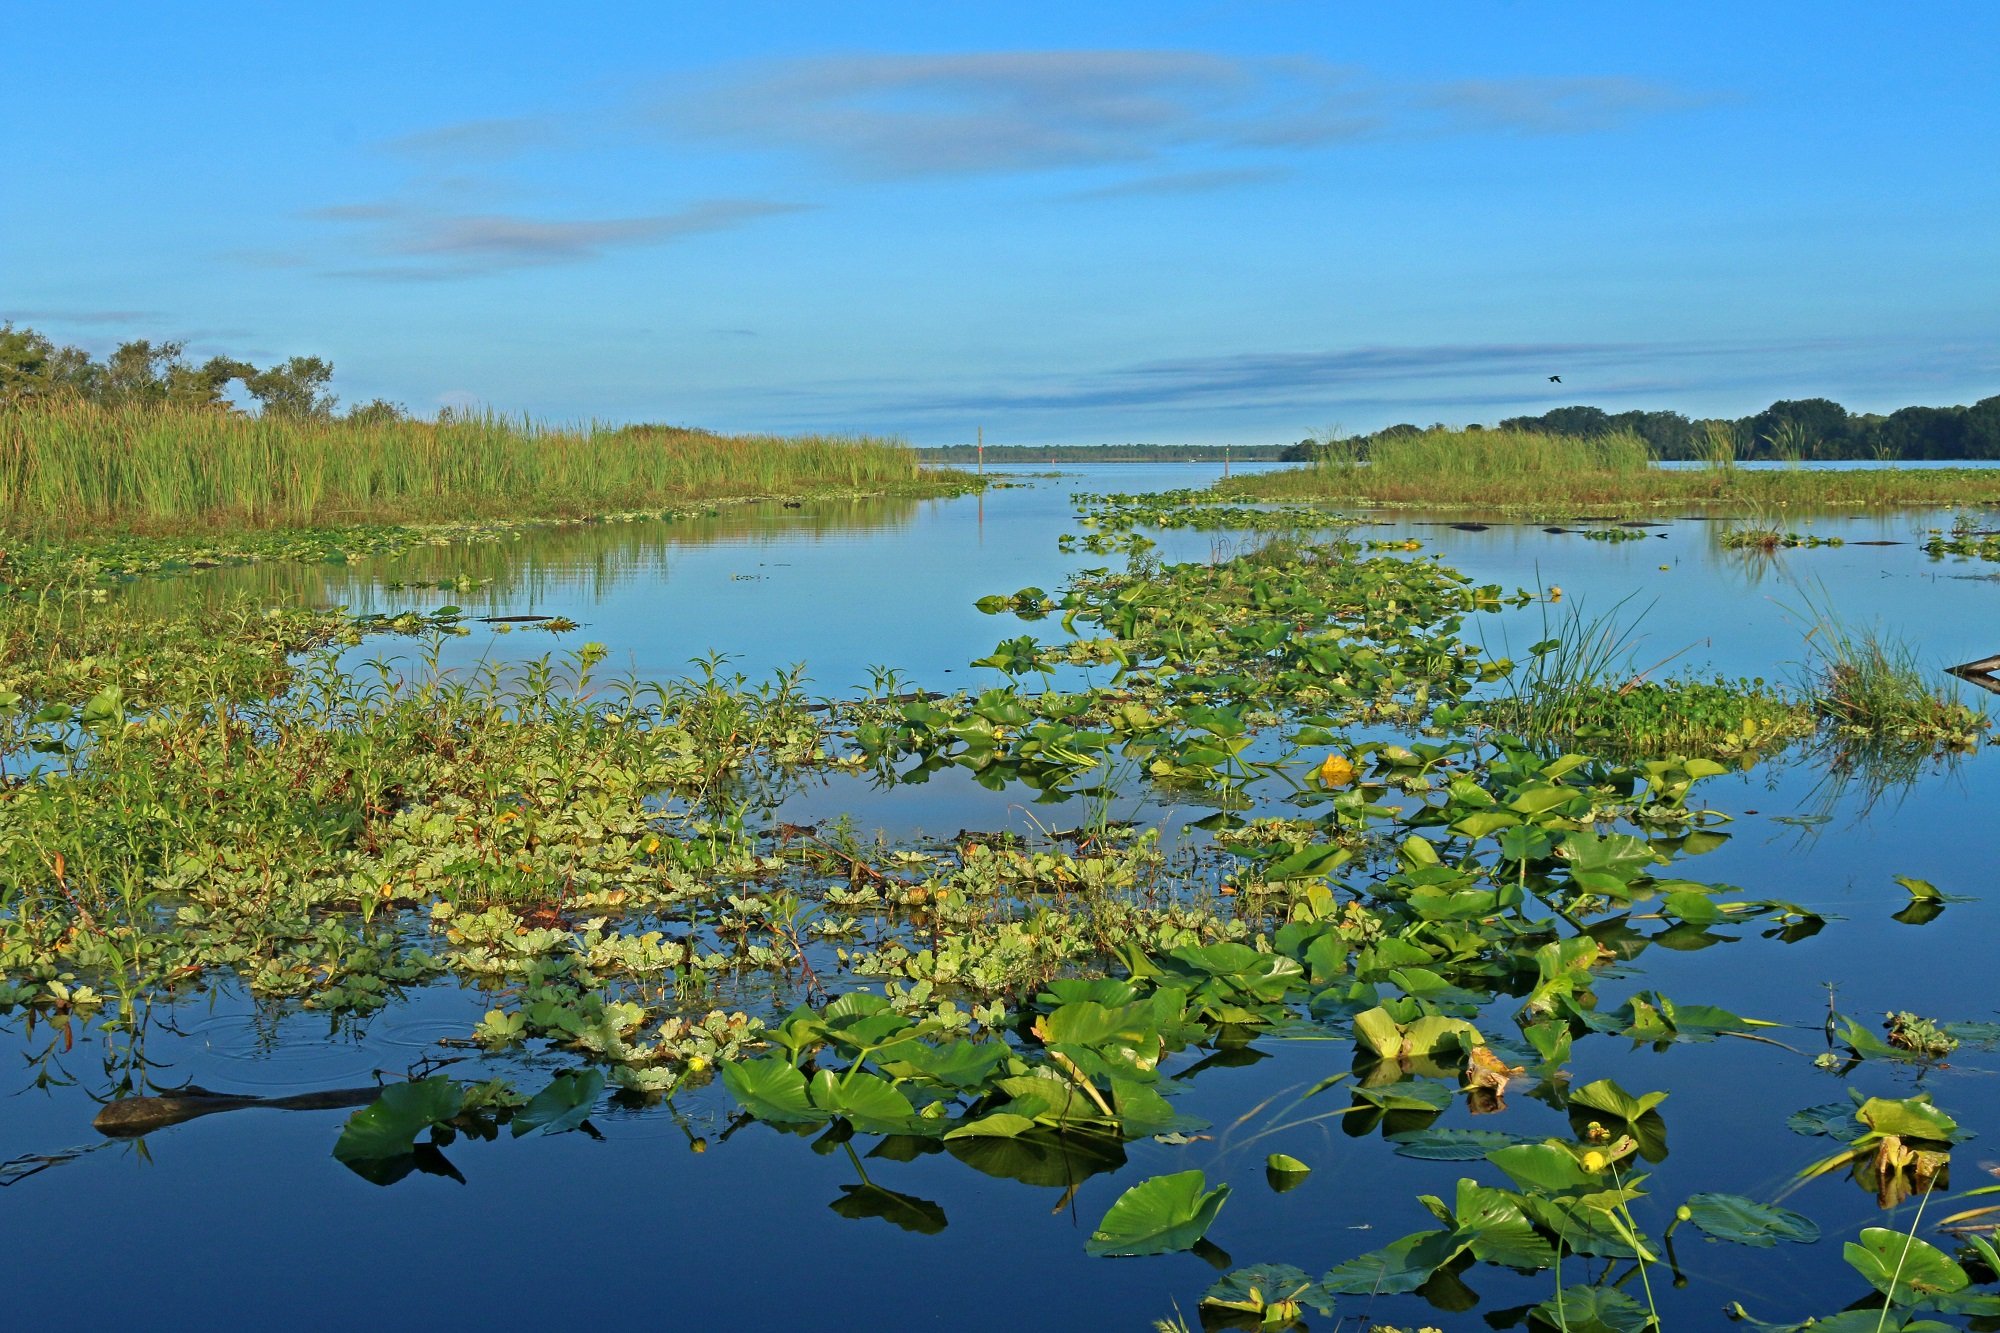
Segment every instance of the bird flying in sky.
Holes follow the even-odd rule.
[[[1561,375],[1552,375],[1548,377],[1550,382],[1555,383],[1561,383]]]

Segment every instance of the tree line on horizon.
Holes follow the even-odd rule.
[[[1966,406],[1907,406],[1889,414],[1851,413],[1839,403],[1823,398],[1777,401],[1759,413],[1740,418],[1691,418],[1671,410],[1611,412],[1585,405],[1561,407],[1536,416],[1519,416],[1502,419],[1493,429],[1588,438],[1625,434],[1642,438],[1658,459],[1695,460],[1713,457],[1717,436],[1730,442],[1736,460],[2000,460],[2000,394]],[[1333,454],[1363,457],[1373,441],[1424,433],[1424,428],[1401,422],[1370,434],[1326,440],[1307,438],[1283,451],[1286,461],[1310,461]],[[1488,429],[1477,423],[1462,428],[1469,433]]]
[[[1740,418],[1693,418],[1669,410],[1610,412],[1590,405],[1565,406],[1537,415],[1504,418],[1493,429],[1589,438],[1622,434],[1637,436],[1663,461],[1714,458],[1717,437],[1727,440],[1737,460],[2000,460],[2000,394],[1966,406],[1908,406],[1888,414],[1856,413],[1825,397],[1777,401],[1761,412]],[[0,323],[0,410],[39,402],[73,400],[114,408],[151,406],[226,411],[239,410],[230,388],[237,384],[262,413],[273,417],[372,424],[408,419],[406,409],[380,398],[341,411],[330,386],[335,367],[320,356],[296,356],[264,368],[220,354],[198,363],[187,360],[184,341],[124,341],[101,359],[9,321]],[[994,462],[1075,461],[1310,461],[1330,456],[1365,458],[1372,442],[1425,432],[1413,423],[1402,423],[1355,436],[1308,437],[1290,445],[987,445],[984,453]],[[971,462],[980,457],[977,445],[920,447],[918,454],[928,461]],[[1461,428],[1471,434],[1488,428],[1476,423]]]

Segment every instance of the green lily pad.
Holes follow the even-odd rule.
[[[1539,1326],[1571,1333],[1642,1333],[1654,1324],[1647,1307],[1616,1289],[1578,1285],[1563,1289],[1557,1296],[1536,1306],[1530,1314]]]
[[[799,1069],[780,1057],[770,1057],[758,1060],[729,1062],[721,1065],[720,1079],[744,1109],[759,1119],[774,1123],[813,1123],[828,1119],[827,1113],[809,1100],[805,1075]]]
[[[1114,1201],[1085,1247],[1094,1256],[1130,1256],[1168,1253],[1188,1249],[1204,1236],[1230,1192],[1227,1184],[1206,1192],[1204,1174],[1197,1169],[1148,1179],[1132,1187]]]
[[[1773,1205],[1758,1203],[1742,1196],[1724,1193],[1704,1193],[1691,1196],[1687,1201],[1691,1221],[1706,1234],[1720,1240],[1767,1248],[1781,1240],[1799,1243],[1812,1243],[1821,1236],[1819,1225],[1799,1213]]]
[[[1429,1279],[1433,1271],[1451,1259],[1457,1251],[1447,1231],[1432,1230],[1411,1234],[1383,1247],[1337,1265],[1322,1278],[1323,1285],[1331,1292],[1355,1295],[1396,1294],[1414,1291]]]
[[[1971,1280],[1963,1268],[1941,1250],[1912,1235],[1883,1228],[1865,1228],[1859,1242],[1848,1242],[1842,1251],[1847,1262],[1894,1305],[1911,1305],[1954,1294],[1968,1287]]]
[[[519,1137],[539,1130],[547,1133],[559,1133],[576,1129],[584,1122],[605,1087],[604,1071],[592,1069],[584,1071],[567,1071],[557,1074],[546,1089],[534,1098],[514,1116],[511,1125],[512,1136]]]
[[[1501,1131],[1450,1128],[1399,1133],[1388,1137],[1398,1155],[1425,1160],[1452,1161],[1484,1160],[1494,1150],[1532,1141],[1521,1136]]]
[[[449,1078],[437,1077],[386,1086],[376,1101],[350,1115],[332,1152],[336,1159],[349,1163],[400,1157],[410,1152],[417,1134],[456,1115],[464,1102],[461,1089]]]
[[[1855,1107],[1852,1102],[1832,1102],[1809,1107],[1793,1113],[1787,1119],[1786,1124],[1793,1132],[1809,1136],[1828,1136],[1845,1140],[1853,1137],[1856,1128]]]
[[[1665,1092],[1651,1092],[1635,1097],[1623,1090],[1613,1079],[1602,1079],[1571,1091],[1568,1100],[1571,1107],[1580,1107],[1598,1111],[1629,1124],[1652,1112],[1668,1097]]]
[[[1280,1264],[1262,1264],[1233,1271],[1215,1283],[1202,1297],[1201,1304],[1218,1310],[1255,1315],[1261,1320],[1284,1317],[1286,1305],[1309,1308],[1323,1315],[1331,1315],[1335,1302],[1335,1293],[1297,1268]]]

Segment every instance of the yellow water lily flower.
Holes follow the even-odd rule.
[[[1318,779],[1327,786],[1339,787],[1351,784],[1356,779],[1356,771],[1352,762],[1346,757],[1338,753],[1330,753],[1317,771]]]
[[[1610,1164],[1610,1160],[1604,1152],[1593,1149],[1582,1154],[1581,1164],[1585,1170],[1594,1173],[1602,1172]]]

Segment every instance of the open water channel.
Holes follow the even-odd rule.
[[[344,1112],[247,1111],[199,1118],[135,1141],[102,1139],[89,1123],[133,1046],[80,1023],[57,1029],[3,1014],[0,1018],[0,1277],[8,1326],[532,1327],[632,1321],[669,1328],[1135,1328],[1194,1307],[1220,1269],[1276,1261],[1314,1274],[1432,1223],[1414,1198],[1493,1171],[1480,1162],[1414,1161],[1329,1119],[1282,1130],[1302,1089],[1349,1064],[1351,1044],[1303,1035],[1266,1038],[1224,1061],[1181,1056],[1179,1109],[1214,1123],[1206,1138],[1128,1144],[1122,1159],[977,1165],[951,1153],[878,1153],[742,1123],[718,1084],[651,1106],[608,1103],[584,1133],[451,1146],[459,1180],[422,1173],[375,1185],[329,1155]],[[1982,1158],[2000,1125],[2000,1055],[1969,1040],[1942,1069],[1871,1060],[1841,1072],[1815,1067],[1828,1000],[1871,1022],[1890,1009],[1961,1021],[2000,1021],[1994,964],[2000,929],[1992,850],[2000,761],[1988,749],[1887,787],[1801,758],[1711,780],[1700,803],[1732,816],[1728,841],[1677,872],[1797,903],[1827,918],[1822,930],[1786,943],[1751,926],[1682,932],[1647,949],[1599,985],[1605,1007],[1643,989],[1783,1023],[1768,1041],[1720,1040],[1659,1050],[1593,1037],[1588,1076],[1674,1092],[1662,1110],[1670,1141],[1635,1212],[1656,1237],[1684,1195],[1712,1190],[1785,1201],[1821,1224],[1818,1243],[1757,1250],[1677,1236],[1678,1279],[1656,1269],[1652,1292],[1669,1329],[1717,1328],[1729,1300],[1776,1321],[1827,1313],[1869,1293],[1840,1255],[1861,1226],[1907,1226],[1842,1172],[1793,1189],[1792,1175],[1835,1145],[1788,1130],[1786,1115],[1861,1090],[1892,1098],[1927,1089],[1976,1137],[1953,1155],[1958,1190],[1989,1182]],[[972,602],[1123,558],[1059,552],[1079,492],[1206,485],[1215,468],[1102,465],[1016,478],[1020,485],[953,499],[728,508],[708,518],[551,529],[497,546],[436,547],[355,566],[258,566],[135,584],[131,597],[292,596],[367,612],[459,606],[480,616],[560,614],[581,625],[565,637],[485,626],[443,644],[443,665],[456,670],[603,643],[606,673],[664,678],[715,652],[753,679],[801,662],[814,694],[849,695],[884,664],[914,687],[979,690],[1001,679],[968,663],[1023,627]],[[1811,605],[1905,638],[1935,668],[2000,651],[1996,567],[1925,557],[1918,543],[1951,516],[1917,512],[1793,524],[1849,544],[1759,557],[1720,549],[1716,522],[1650,518],[1645,540],[1603,544],[1488,515],[1373,514],[1363,537],[1415,537],[1477,583],[1546,590],[1631,624],[1637,664],[1790,680],[1805,670]],[[419,988],[371,1018],[331,1018],[221,988],[151,1011],[142,1051],[157,1081],[276,1096],[396,1077],[472,1027],[492,997],[450,982]],[[1008,827],[1028,837],[1076,818],[946,774],[921,787],[886,789],[835,776],[790,797],[781,817],[804,822],[842,812],[897,839]],[[1235,1189],[1200,1253],[1095,1260],[1083,1244],[1114,1198],[1144,1177],[1195,1168]],[[1552,1281],[1484,1264],[1465,1274],[1479,1301],[1347,1296],[1314,1329],[1384,1322],[1455,1329],[1519,1325]],[[1545,633],[1546,602],[1474,617],[1466,633],[1517,653]],[[915,1228],[835,1208],[864,1183],[931,1205]],[[529,1086],[575,1058],[543,1054],[467,1061],[453,1075],[506,1074]],[[1254,536],[1155,532],[1164,560],[1210,560]],[[1901,874],[1965,896],[1927,924],[1903,924]],[[1475,1127],[1568,1134],[1558,1112],[1525,1098]],[[1112,813],[1176,826],[1205,812],[1133,795]],[[1276,1150],[1316,1168],[1283,1194],[1265,1184],[1264,1155]],[[371,640],[346,654],[351,669],[388,656],[415,670],[409,641]],[[1475,1128],[1461,1103],[1439,1125]]]

